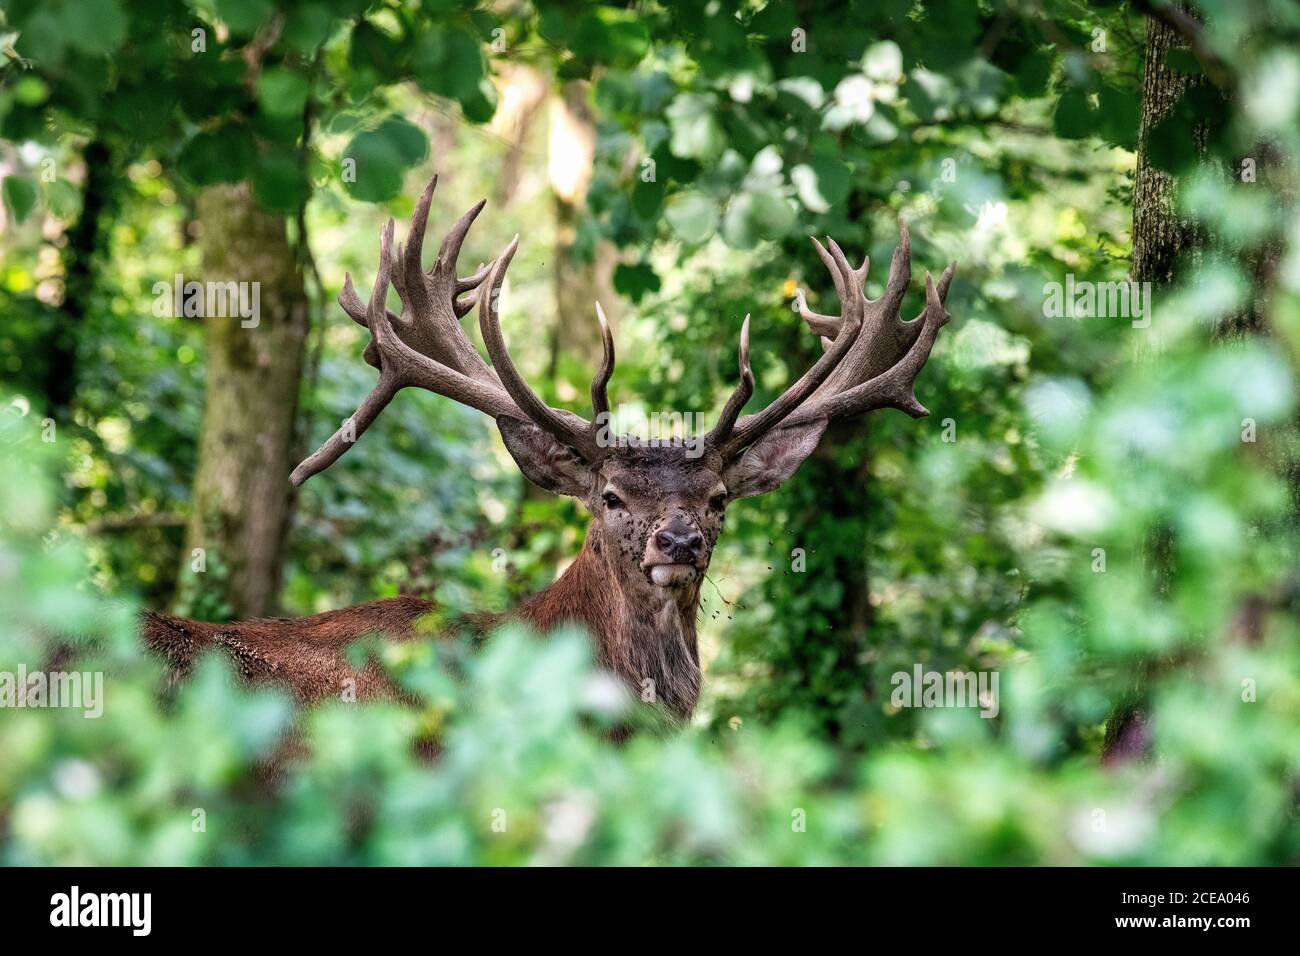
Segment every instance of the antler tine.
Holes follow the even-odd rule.
[[[381,231],[380,263],[365,318],[373,339],[365,352],[380,369],[379,381],[355,412],[319,449],[300,464],[291,475],[292,484],[298,485],[331,465],[348,450],[373,422],[401,388],[411,386],[423,388],[445,396],[496,418],[505,415],[520,416],[520,411],[495,380],[487,381],[472,377],[439,362],[406,344],[395,329],[392,315],[385,303],[393,272],[394,259],[393,244],[394,222],[390,217]]]
[[[484,282],[489,274],[492,263],[482,265],[468,277],[460,278],[456,273],[458,258],[469,229],[488,201],[484,198],[467,210],[453,226],[441,244],[438,255],[428,274],[435,282],[446,286],[446,294],[451,295],[452,309],[457,319],[464,317],[475,307]],[[460,294],[471,291],[475,293],[463,299],[459,298]]]
[[[836,260],[837,256],[849,274],[856,279],[855,289],[861,289],[869,269],[870,257],[865,255],[861,265],[856,269],[849,268],[843,252],[833,239],[828,238],[828,242],[834,251],[834,256],[814,237],[810,237],[819,257],[830,272],[840,303],[845,302],[846,288],[841,269]],[[811,330],[822,337],[824,349],[828,349],[841,328],[843,320],[840,316],[826,315],[812,311],[808,307],[804,291],[800,288],[796,290],[796,307],[800,315],[808,324]]]
[[[843,322],[839,316],[825,315],[808,310],[805,296],[802,289],[796,289],[796,304],[800,315],[809,325],[812,330],[824,338],[833,340]],[[833,258],[816,237],[809,237],[818,255],[831,275],[838,298],[843,303],[845,294],[843,279]]]
[[[480,326],[484,341],[500,381],[518,407],[523,416],[579,452],[590,463],[602,458],[602,452],[595,438],[595,431],[588,422],[574,415],[564,415],[541,400],[522,377],[509,355],[502,336],[496,304],[505,273],[517,249],[519,238],[517,234],[493,265],[486,281],[479,294]]]
[[[591,394],[593,413],[592,426],[596,430],[601,415],[608,416],[609,406],[607,388],[612,376],[616,360],[613,336],[608,320],[598,300],[595,304],[602,337],[603,351],[602,361],[592,381]]]
[[[463,214],[452,227],[442,241],[437,258],[430,272],[430,276],[441,270],[454,277],[460,251],[471,226],[486,204],[487,200],[483,198]],[[482,282],[489,272],[483,268],[478,282],[471,285],[463,284],[466,280],[455,280],[455,287],[458,292],[466,291]]]
[[[338,303],[344,310],[356,323],[364,328],[368,328],[367,311],[367,303],[361,299],[354,286],[351,274],[346,272],[344,283],[337,298]],[[388,314],[391,323],[400,321],[390,310]]]
[[[753,443],[791,414],[818,389],[839,366],[856,342],[862,327],[865,305],[861,281],[869,264],[866,260],[858,270],[852,269],[840,248],[832,240],[830,253],[814,239],[814,244],[831,273],[842,304],[843,317],[835,318],[834,341],[813,366],[762,412],[742,419],[731,429],[714,440],[725,458],[736,454]]]
[[[491,269],[491,263],[487,264],[481,264],[476,271],[469,276],[464,278],[457,278],[456,283],[456,287],[457,293],[479,288]]]
[[[749,335],[750,315],[747,314],[742,324],[739,343],[739,364],[740,380],[725,406],[716,425],[706,436],[706,443],[712,447],[719,447],[730,436],[740,412],[752,395],[755,381],[749,357]]]
[[[379,381],[350,418],[311,455],[298,465],[289,478],[294,486],[301,486],[308,478],[333,464],[370,426],[402,386],[393,363],[375,363],[381,368]],[[366,309],[367,324],[380,347],[391,338],[395,338],[385,305],[391,270],[391,250],[394,222],[390,217],[382,229],[380,263],[371,299]],[[355,291],[349,282],[344,285],[355,296]]]
[[[818,399],[802,408],[787,420],[788,425],[801,424],[815,419],[848,417],[880,408],[894,407],[917,419],[928,415],[928,411],[917,399],[914,393],[915,379],[928,359],[940,329],[949,322],[951,316],[945,309],[946,298],[955,270],[955,262],[948,265],[936,285],[930,273],[926,273],[926,304],[919,316],[908,325],[919,322],[920,330],[903,357],[886,370],[866,381]]]
[[[404,254],[401,256],[403,267],[403,288],[399,288],[412,312],[418,314],[426,310],[430,303],[430,295],[425,285],[422,263],[423,242],[433,195],[438,182],[438,177],[435,173],[422,192],[414,212]]]
[[[846,309],[842,326],[830,349],[826,350],[813,366],[780,396],[758,414],[748,417],[736,425],[720,449],[725,460],[752,444],[796,410],[828,377],[838,366],[856,341],[862,326],[862,311],[860,307]]]
[[[886,287],[881,299],[877,300],[878,307],[883,314],[897,317],[901,305],[911,281],[910,231],[905,219],[899,218],[900,241],[892,257]]]
[[[479,288],[491,266],[481,266],[472,276],[461,278],[455,275],[456,258],[474,220],[484,207],[486,200],[480,201],[459,219],[443,242],[438,259],[426,274],[421,269],[422,252],[432,197],[439,179],[435,174],[422,192],[413,215],[406,246],[398,245],[391,280],[404,304],[402,316],[386,310],[388,321],[406,343],[431,359],[495,385],[496,378],[459,326],[459,320],[473,308],[477,301],[477,293],[461,300],[459,294]],[[367,308],[354,288],[351,275],[347,274],[338,298],[340,306],[359,325],[368,326]],[[378,367],[378,355],[372,343],[364,355],[367,362]]]

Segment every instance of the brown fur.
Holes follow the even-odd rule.
[[[662,705],[672,717],[688,720],[696,708],[701,680],[695,625],[699,602],[699,584],[722,526],[723,516],[713,499],[723,487],[716,455],[693,459],[680,447],[628,449],[607,461],[593,479],[584,500],[594,516],[581,553],[555,583],[506,616],[480,615],[470,626],[484,632],[504,620],[519,619],[543,634],[567,622],[581,625],[594,637],[598,663],[620,677],[636,697]],[[344,652],[351,642],[376,633],[401,642],[419,635],[417,624],[435,605],[413,597],[400,597],[303,618],[271,618],[215,625],[146,611],[141,625],[147,645],[165,654],[179,676],[187,672],[200,649],[220,647],[234,658],[245,680],[284,683],[305,701],[339,697],[350,687],[359,699],[402,696],[373,662],[359,670],[349,665]],[[670,588],[652,584],[646,563],[662,559],[653,540],[657,530],[668,525],[699,530],[702,536],[695,580]],[[611,509],[603,496],[616,488],[622,503]]]
[[[224,649],[234,660],[243,678],[251,682],[274,681],[291,688],[300,698],[308,701],[343,696],[349,689],[360,699],[402,696],[373,662],[358,670],[348,663],[344,651],[351,642],[368,635],[380,634],[391,640],[404,641],[417,637],[416,622],[434,608],[431,603],[412,597],[398,597],[302,618],[263,618],[225,624],[206,623],[147,611],[142,615],[141,630],[147,646],[164,654],[178,676],[186,675],[200,651],[212,647]]]
[[[647,586],[638,570],[628,573],[617,558],[612,558],[598,535],[590,533],[576,560],[552,586],[523,604],[515,614],[542,633],[568,622],[581,624],[596,638],[597,663],[621,677],[636,696],[664,704],[675,717],[689,719],[698,701],[701,679],[694,621],[699,601],[698,584],[674,591]]]

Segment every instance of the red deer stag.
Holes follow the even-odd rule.
[[[839,295],[841,316],[816,314],[798,297],[798,310],[823,343],[823,355],[777,399],[759,413],[740,416],[753,391],[747,316],[739,334],[739,384],[702,442],[650,441],[608,434],[608,385],[616,362],[611,331],[598,305],[605,354],[591,386],[592,421],[547,405],[526,383],[510,357],[499,324],[497,298],[519,237],[492,262],[464,279],[457,275],[458,251],[485,202],[479,202],[452,227],[429,271],[422,269],[422,250],[436,176],[419,199],[406,247],[393,248],[393,220],[382,229],[378,273],[368,306],[361,301],[348,276],[338,299],[345,313],[372,333],[363,357],[379,370],[379,382],[348,421],[292,473],[296,485],[329,467],[364,433],[401,388],[419,386],[492,416],[507,448],[526,478],[550,492],[578,497],[593,516],[580,555],[552,585],[509,615],[543,632],[565,622],[579,623],[595,638],[599,662],[639,692],[647,679],[670,713],[687,719],[696,707],[701,679],[695,630],[701,583],[731,501],[771,491],[787,480],[813,450],[831,420],[883,408],[897,408],[916,418],[928,414],[913,394],[913,384],[948,316],[943,307],[955,265],[949,265],[936,285],[927,272],[924,310],[913,322],[900,321],[899,309],[911,278],[909,235],[904,223],[883,296],[866,300],[863,286],[869,261],[853,269],[838,245],[814,243]],[[146,640],[183,669],[204,646],[222,646],[234,655],[245,678],[279,680],[307,699],[340,694],[350,683],[360,697],[393,693],[377,668],[353,669],[344,657],[346,644],[377,632],[397,641],[411,638],[432,604],[410,597],[399,597],[309,617],[209,624],[148,613],[144,625]],[[459,323],[476,304],[489,366]],[[391,282],[403,307],[397,316],[384,305]]]

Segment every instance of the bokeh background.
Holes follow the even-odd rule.
[[[1083,4],[1064,0],[639,3],[314,0],[6,0],[0,11],[0,376],[0,667],[104,671],[105,714],[0,707],[0,863],[663,864],[1273,864],[1298,862],[1300,453],[1295,382],[1300,353],[1300,220],[1295,207],[1300,126],[1300,7],[1278,0]],[[132,614],[146,606],[206,619],[311,613],[405,592],[436,598],[447,610],[504,610],[550,581],[581,545],[582,509],[525,486],[484,417],[429,394],[404,391],[348,456],[295,494],[283,478],[370,390],[364,333],[333,303],[346,271],[368,292],[383,220],[404,221],[436,171],[432,235],[487,197],[461,259],[463,273],[523,234],[503,295],[503,324],[515,358],[549,401],[585,413],[600,298],[614,323],[621,356],[611,398],[624,412],[717,412],[733,384],[739,319],[752,312],[757,403],[771,399],[821,352],[792,307],[801,288],[815,311],[837,312],[833,288],[806,237],[832,235],[853,258],[871,254],[868,295],[878,295],[902,217],[910,223],[915,277],[903,316],[920,311],[923,272],[958,260],[946,328],[917,386],[929,419],[884,412],[840,426],[781,491],[732,506],[700,615],[706,694],[692,727],[649,730],[614,748],[599,729],[621,715],[580,634],[500,633],[478,652],[454,636],[386,653],[385,664],[427,703],[418,710],[339,704],[304,710],[273,690],[241,688],[218,658],[175,687],[137,643]],[[914,668],[998,672],[1000,713],[894,707],[889,675]],[[164,314],[155,289],[176,277],[261,282],[261,325]],[[1147,317],[1052,314],[1050,289],[1074,282],[1150,281]]]

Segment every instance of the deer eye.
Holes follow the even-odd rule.
[[[605,492],[603,498],[608,508],[613,509],[617,509],[623,506],[622,500],[613,492]]]
[[[724,493],[720,493],[710,498],[709,507],[715,511],[723,511],[727,502],[727,495]]]

